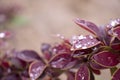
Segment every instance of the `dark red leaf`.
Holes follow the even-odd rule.
[[[36,60],[41,60],[40,56],[37,54],[37,52],[30,50],[25,50],[17,53],[17,58],[18,58],[24,61],[29,62]]]
[[[5,61],[1,61],[0,67],[1,66],[4,68],[9,68],[10,66],[9,62]]]
[[[120,26],[115,28],[113,29],[115,30],[113,30],[119,40],[120,40]]]
[[[57,68],[50,68],[50,67],[46,69],[46,71],[48,75],[48,76],[56,78],[58,78],[63,72],[64,71]]]
[[[101,43],[100,41],[99,41],[94,37],[90,35],[86,35],[86,36],[81,35],[79,36],[73,36],[72,41],[71,39],[71,43],[72,45],[71,50],[78,50],[90,48],[95,46]]]
[[[89,68],[85,65],[81,65],[75,76],[75,80],[90,80],[90,73]]]
[[[49,52],[49,51],[51,47],[51,45],[47,43],[43,43],[41,46],[41,49],[42,53]]]
[[[40,61],[35,61],[30,64],[29,69],[29,75],[31,79],[32,80],[36,80],[40,75],[41,77],[41,75],[45,69],[47,67],[45,65],[42,61],[38,60]]]
[[[106,46],[109,46],[114,41],[114,38],[111,37],[110,35],[106,35],[106,36],[104,36],[103,41]],[[105,34],[104,34],[105,35]]]
[[[53,56],[54,54],[65,53],[71,53],[70,48],[71,46],[69,44],[64,43],[60,44],[56,44],[52,49]]]
[[[112,80],[120,80],[120,69],[119,69],[116,71],[115,72],[112,77]]]
[[[110,67],[116,66],[119,62],[118,57],[120,57],[116,54],[114,54],[110,52],[106,51],[101,51],[103,52],[100,52],[96,54],[95,53],[92,57],[94,61],[101,65],[101,66]]]
[[[87,21],[79,19],[76,19],[75,22],[77,24],[81,27],[95,35],[99,34],[99,29],[94,23]]]
[[[44,58],[48,61],[51,59],[52,55],[52,53],[47,52],[45,53],[44,54]]]
[[[107,26],[108,29],[111,29],[117,27],[119,24],[120,26],[120,19],[114,19],[116,20],[111,20],[111,21]]]
[[[93,61],[91,61],[90,64],[91,68],[95,70],[105,69],[107,68]]]
[[[52,58],[51,46],[50,44],[44,43],[43,43],[41,47],[41,50],[45,59],[48,60],[50,60],[51,56]]]
[[[72,54],[73,57],[80,57],[84,55],[90,54],[93,50],[90,48],[89,49],[85,49],[79,50],[74,51]]]
[[[91,68],[92,72],[93,72],[98,75],[102,74],[101,73],[100,70],[98,70]]]
[[[56,68],[67,69],[73,67],[77,62],[78,61],[74,58],[70,56],[72,55],[67,53],[61,53],[63,54],[59,54],[54,57],[49,61],[51,62],[49,62],[51,67]]]
[[[120,40],[116,38],[115,38],[111,45],[113,45],[120,44]]]
[[[114,50],[120,50],[120,43],[118,44],[111,45],[111,48]]]

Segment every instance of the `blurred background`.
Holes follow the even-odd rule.
[[[58,33],[63,35],[68,38],[72,36],[72,35],[85,34],[89,34],[89,33],[78,27],[73,21],[75,18],[79,18],[94,22],[95,23],[99,26],[100,25],[104,25],[108,23],[110,19],[120,18],[120,0],[0,0],[0,13],[5,12],[3,9],[5,7],[9,9],[12,5],[13,8],[15,8],[15,16],[17,13],[17,17],[13,20],[13,22],[5,25],[1,25],[0,31],[5,30],[10,30],[14,33],[13,46],[14,47],[19,50],[28,49],[33,49],[40,53],[40,44],[44,42],[51,43],[57,42],[58,40],[54,35],[58,34]],[[110,75],[107,70],[102,72],[102,77],[96,76],[97,79],[95,80],[110,80]],[[0,15],[0,17],[4,18],[5,17]],[[5,13],[10,13],[9,11]]]

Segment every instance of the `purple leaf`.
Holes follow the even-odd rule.
[[[41,47],[41,49],[42,53],[49,52],[49,50],[51,47],[51,45],[46,43],[43,43]]]
[[[51,62],[49,62],[51,67],[55,68],[68,69],[74,66],[77,62],[78,61],[74,58],[70,56],[72,55],[65,53],[61,53],[63,54],[59,54],[53,57],[50,61]]]
[[[30,80],[30,79],[22,76],[22,78],[21,76],[22,80]]]
[[[71,46],[69,44],[63,43],[62,44],[58,44],[56,45],[52,48],[52,52],[53,54],[66,53],[71,53],[70,48]]]
[[[120,40],[119,40],[116,38],[115,38],[111,45],[113,45],[120,44]]]
[[[30,50],[25,50],[17,53],[17,58],[18,58],[26,62],[31,62],[35,60],[41,60],[40,56],[37,54],[37,52]]]
[[[114,50],[120,50],[120,43],[118,44],[111,45],[111,48]]]
[[[72,41],[71,39],[71,43],[72,45],[71,50],[78,50],[90,48],[96,46],[102,42],[99,41],[94,37],[90,35],[86,35],[86,36],[81,35],[79,36],[73,36]]]
[[[52,53],[48,52],[46,52],[43,54],[45,59],[48,61],[51,59],[52,55]]]
[[[99,29],[94,23],[87,21],[79,19],[76,19],[75,22],[77,24],[81,27],[93,34],[96,35],[100,34],[99,33]]]
[[[29,73],[27,68],[26,70],[25,70],[21,72],[21,76],[25,78],[29,78]]]
[[[110,33],[106,30],[106,26],[101,26],[99,27],[100,33],[98,36],[98,38],[105,44],[103,45],[108,45],[109,47],[110,43],[112,43],[114,39],[115,38],[113,38],[108,34]]]
[[[111,29],[117,27],[119,24],[120,26],[120,19],[114,19],[116,20],[111,20],[111,21],[107,26],[108,29]]]
[[[90,80],[90,73],[89,69],[86,65],[82,64],[77,72],[75,76],[75,80]]]
[[[115,72],[112,77],[112,80],[120,80],[120,69],[119,69],[116,71]]]
[[[5,76],[0,80],[22,80],[20,76],[18,74],[14,73],[12,74],[10,74]]]
[[[120,40],[120,26],[115,28],[113,29],[115,30],[113,30],[119,40]]]
[[[101,73],[100,70],[91,69],[92,71],[93,72],[98,75],[102,74]]]
[[[91,68],[95,70],[105,69],[106,67],[99,64],[93,61],[91,61],[90,64]]]
[[[50,60],[51,56],[52,58],[51,46],[50,44],[44,43],[43,43],[41,47],[41,50],[45,59],[48,60]]]
[[[40,76],[41,76],[46,67],[44,63],[43,62],[39,60],[40,61],[35,61],[30,64],[29,69],[29,75],[31,79],[31,80],[35,80]]]
[[[96,54],[95,54],[92,56],[93,60],[102,66],[108,67],[112,67],[117,65],[119,62],[118,58],[119,56],[118,55],[114,53],[114,54],[110,52],[106,51],[101,51],[103,52],[100,52]]]
[[[50,67],[46,69],[47,75],[51,77],[58,78],[63,72],[64,71],[57,68],[50,68]]]
[[[27,65],[27,63],[17,58],[14,58],[14,57],[10,59],[11,64],[15,67],[21,69],[25,68]]]
[[[92,51],[92,49],[90,48],[88,49],[77,50],[72,53],[72,56],[76,58],[79,57],[83,56],[84,55],[90,54]]]

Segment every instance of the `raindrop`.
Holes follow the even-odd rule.
[[[86,79],[84,78],[86,77],[82,77],[82,80]]]
[[[87,47],[85,46],[83,46],[82,49],[87,49]]]
[[[5,36],[5,34],[4,33],[0,33],[0,38],[4,38]]]

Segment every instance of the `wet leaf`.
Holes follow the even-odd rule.
[[[93,50],[91,48],[87,49],[77,50],[72,53],[72,56],[76,58],[79,57],[83,56],[84,55],[90,54]]]
[[[91,68],[95,70],[106,69],[106,67],[99,64],[93,61],[91,61],[90,64],[91,67],[93,67]]]
[[[109,46],[111,42],[112,43],[114,39],[115,38],[113,38],[109,35],[107,29],[106,31],[106,26],[101,26],[99,27],[100,33],[98,36],[98,37],[100,40],[101,41],[105,44],[103,45]]]
[[[46,69],[47,75],[51,77],[58,78],[64,71],[57,68],[50,68],[50,67]]]
[[[36,60],[41,60],[40,56],[37,54],[37,52],[30,50],[25,50],[17,53],[17,58],[18,58],[24,61],[29,62]]]
[[[41,47],[41,50],[45,59],[50,60],[51,56],[52,58],[51,46],[51,45],[47,43],[43,43]]]
[[[115,28],[113,29],[115,30],[113,30],[119,40],[120,40],[120,26]]]
[[[114,19],[116,20],[111,20],[111,21],[107,26],[108,29],[111,29],[117,27],[119,24],[120,26],[120,19]]]
[[[84,65],[81,65],[75,76],[75,80],[90,80],[90,73],[89,69],[86,65],[82,64]]]
[[[91,72],[92,70],[91,74],[92,72],[95,73],[96,75],[100,75],[101,74],[100,70],[98,70],[91,68]]]
[[[72,45],[71,50],[77,50],[86,49],[96,46],[102,42],[99,41],[94,37],[90,35],[86,35],[86,36],[81,35],[79,36],[73,36],[73,37],[70,42],[71,42]]]
[[[120,69],[116,70],[112,77],[112,80],[120,80]]]
[[[70,48],[71,46],[70,45],[66,43],[61,43],[63,44],[56,44],[52,49],[52,51],[53,55],[61,53],[71,53]]]
[[[95,54],[92,56],[95,62],[96,62],[102,66],[109,67],[113,67],[117,65],[119,63],[118,58],[119,56],[116,54],[114,54],[110,52],[106,51],[101,51],[103,52],[100,52],[96,54]]]
[[[99,29],[94,23],[87,21],[79,19],[76,19],[75,22],[77,24],[81,27],[95,35],[98,35],[99,33]]]
[[[46,43],[42,43],[41,48],[42,53],[50,52],[51,46],[50,44]]]
[[[35,80],[40,76],[42,75],[43,71],[44,71],[46,66],[45,65],[42,61],[38,60],[40,61],[35,61],[30,64],[29,69],[29,75],[31,79],[31,80]]]
[[[51,67],[55,68],[68,69],[74,66],[77,62],[77,60],[75,58],[71,57],[71,54],[63,53],[61,54],[59,54],[53,57],[50,61],[51,62],[49,62]]]
[[[111,44],[112,45],[120,44],[120,40],[116,38],[115,38]]]
[[[111,48],[114,50],[120,50],[120,43],[118,44],[111,45]]]

